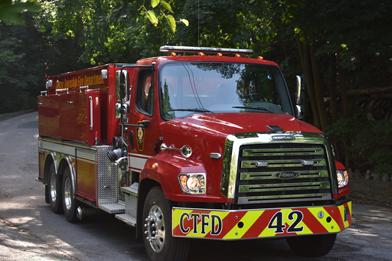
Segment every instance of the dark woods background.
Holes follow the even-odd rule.
[[[35,1],[24,2],[0,0],[0,113],[36,108],[36,96],[44,87],[44,76],[110,62],[133,62],[139,58],[158,54],[159,46],[164,44],[204,46],[249,48],[254,49],[256,54],[278,62],[288,79],[290,87],[294,88],[294,75],[303,74],[306,81],[307,95],[306,121],[313,123],[329,134],[337,145],[338,157],[361,172],[370,170],[378,175],[392,175],[392,38],[391,27],[392,1],[386,0],[331,0],[327,1],[301,0],[214,0],[147,0],[143,1],[117,0],[77,0]]]

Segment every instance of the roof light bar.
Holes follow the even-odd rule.
[[[170,46],[166,45],[160,47],[160,52],[174,52],[195,53],[200,53],[198,52],[207,53],[222,53],[229,54],[227,53],[238,54],[252,54],[253,50],[249,49],[245,49],[225,48],[203,47],[182,46]]]

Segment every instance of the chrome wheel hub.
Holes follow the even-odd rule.
[[[145,219],[144,224],[145,231],[144,232],[146,239],[150,244],[151,247],[153,251],[157,253],[161,252],[164,246],[165,240],[165,229],[164,218],[163,213],[160,207],[156,205],[153,205],[150,209],[148,215]]]
[[[56,174],[54,172],[51,174],[50,181],[50,193],[51,201],[54,202],[56,201],[57,194],[56,185]]]
[[[64,204],[66,209],[69,210],[71,208],[72,202],[72,198],[71,183],[69,178],[68,176],[65,180],[64,187]]]

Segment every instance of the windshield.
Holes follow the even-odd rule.
[[[185,62],[173,62],[163,66],[160,72],[160,98],[161,112],[164,119],[170,119],[187,116],[196,113],[254,112],[267,113],[292,113],[289,97],[282,75],[276,67],[267,65],[253,64],[227,63]]]

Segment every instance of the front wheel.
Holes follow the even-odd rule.
[[[336,234],[332,234],[328,235],[324,235],[308,236],[288,238],[287,240],[288,244],[293,252],[298,256],[311,257],[320,257],[325,255],[329,253],[329,251],[333,248],[336,238]]]
[[[143,222],[143,240],[146,251],[149,257],[153,261],[182,261],[187,259],[189,248],[189,240],[174,238],[171,235],[171,210],[169,202],[164,197],[163,192],[157,187],[153,187],[147,195],[144,205],[142,218]]]

